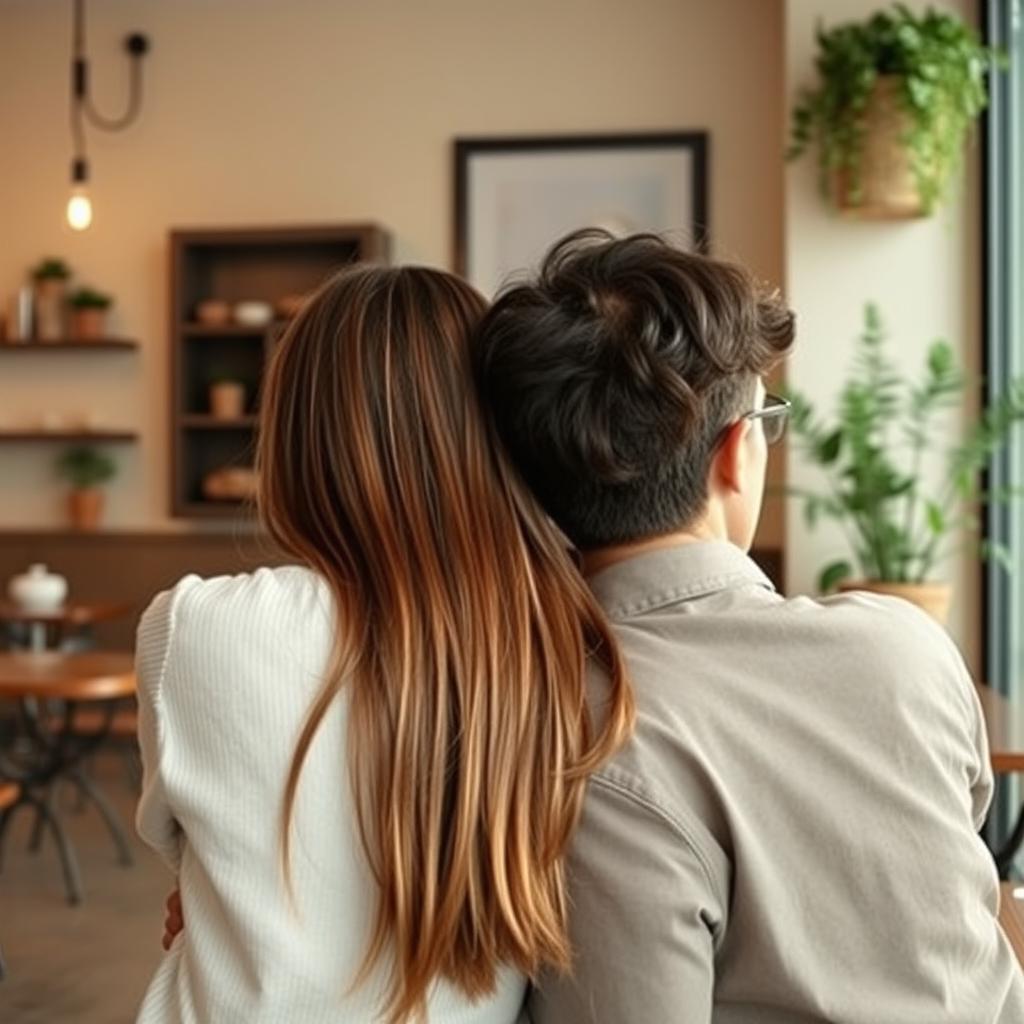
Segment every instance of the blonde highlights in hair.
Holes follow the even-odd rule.
[[[337,634],[333,662],[300,736],[285,787],[283,853],[287,871],[291,820],[304,759],[328,708],[346,690],[350,768],[360,836],[380,893],[360,981],[377,966],[390,967],[384,1017],[394,1024],[422,1014],[432,982],[443,976],[473,999],[493,992],[501,964],[535,977],[543,966],[565,969],[570,962],[562,858],[580,811],[586,778],[626,737],[632,721],[631,695],[618,649],[600,610],[553,529],[500,452],[473,391],[468,338],[486,310],[482,297],[453,276],[425,268],[348,270],[324,285],[290,327],[274,355],[263,400],[258,461],[260,514],[277,545],[327,579],[337,606]],[[592,657],[603,663],[609,679],[607,706],[592,720],[587,704],[586,673]]]

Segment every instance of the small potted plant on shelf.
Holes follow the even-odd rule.
[[[103,338],[106,333],[107,314],[113,302],[111,297],[88,287],[81,287],[71,294],[69,301],[72,311],[72,334],[76,340],[91,341]]]
[[[985,74],[1003,62],[997,52],[983,45],[976,32],[951,13],[929,9],[918,15],[900,3],[863,21],[818,30],[817,87],[804,91],[793,111],[789,158],[798,157],[813,144],[817,146],[821,190],[842,211],[863,217],[892,218],[920,216],[930,214],[945,192],[950,177],[959,165],[967,134],[987,102]]]
[[[113,478],[116,472],[116,465],[111,457],[92,447],[82,446],[67,450],[59,459],[57,466],[59,474],[71,484],[68,503],[69,514],[73,528],[81,530],[92,530],[97,528],[102,518],[105,495],[100,486]]]
[[[51,257],[41,261],[33,271],[36,338],[40,341],[57,341],[65,337],[65,304],[67,281],[70,275],[70,269],[62,259]]]
[[[226,371],[215,371],[210,377],[209,394],[210,412],[213,418],[220,420],[236,420],[245,415],[246,389],[243,383]]]
[[[950,584],[933,578],[939,563],[973,535],[983,556],[992,556],[1008,567],[1007,551],[979,539],[978,503],[1015,500],[1017,492],[984,492],[978,480],[1014,425],[1024,420],[1024,378],[1009,382],[1001,397],[983,410],[963,441],[948,448],[940,482],[932,489],[922,473],[935,448],[935,425],[943,413],[959,407],[966,382],[948,343],[939,339],[930,346],[921,378],[914,382],[903,377],[889,360],[885,347],[886,336],[878,309],[868,303],[853,369],[840,394],[837,419],[824,423],[804,396],[793,392],[793,430],[799,451],[822,469],[828,485],[822,492],[789,488],[789,493],[803,502],[806,522],[812,529],[821,518],[833,519],[843,528],[850,555],[827,566],[818,578],[821,591],[866,589],[907,598],[944,623],[952,597]]]

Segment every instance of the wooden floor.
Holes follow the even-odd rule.
[[[56,851],[49,837],[37,855],[26,852],[32,814],[25,808],[11,823],[0,880],[0,941],[9,974],[0,984],[0,1021],[4,1024],[132,1024],[147,983],[161,956],[162,906],[172,878],[157,858],[135,839],[136,865],[126,868],[118,865],[113,846],[94,810],[65,815],[77,849],[86,892],[84,903],[74,908],[66,903]],[[100,763],[96,771],[107,793],[114,798],[132,834],[131,821],[135,800],[120,757]]]

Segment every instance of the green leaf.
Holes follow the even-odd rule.
[[[819,462],[823,465],[829,465],[835,462],[839,456],[841,448],[842,438],[842,433],[841,429],[837,429],[821,441],[817,448],[817,455]]]
[[[936,502],[930,500],[926,502],[926,518],[929,529],[934,536],[940,536],[945,532],[946,526],[946,517],[944,511]]]
[[[805,523],[809,529],[813,529],[816,525],[820,508],[819,501],[816,497],[806,497],[804,508],[804,519]]]
[[[843,560],[831,563],[819,574],[818,588],[821,593],[828,593],[835,589],[838,584],[852,575],[853,570],[851,564],[847,561]]]
[[[929,348],[927,356],[927,367],[934,378],[941,379],[946,377],[954,365],[954,359],[952,347],[945,341],[940,339],[934,342]]]
[[[1014,561],[1010,550],[1002,544],[984,538],[980,544],[980,552],[983,559],[991,559],[1008,573],[1012,573],[1015,569]]]

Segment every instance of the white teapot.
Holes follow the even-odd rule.
[[[48,612],[58,610],[63,604],[68,592],[67,580],[61,575],[49,572],[45,564],[37,563],[31,565],[26,573],[13,577],[8,584],[8,593],[12,601],[24,611],[31,612]]]

